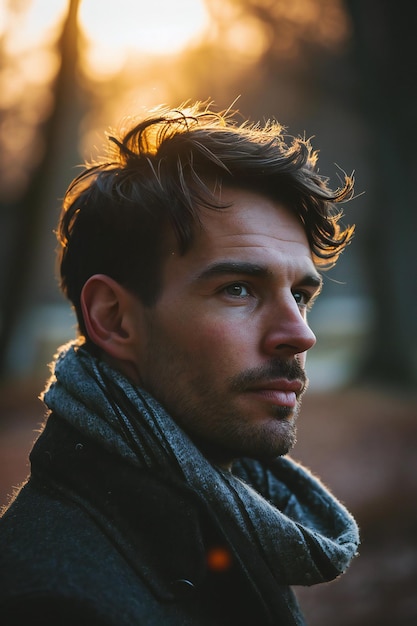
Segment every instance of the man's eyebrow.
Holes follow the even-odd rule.
[[[197,276],[197,280],[206,280],[218,276],[233,274],[247,275],[256,277],[265,278],[272,277],[273,273],[268,267],[251,262],[235,261],[218,261],[207,267]],[[311,273],[313,274],[306,274],[299,282],[299,284],[308,287],[314,287],[317,291],[317,295],[321,291],[323,284],[323,280],[320,274]]]
[[[248,262],[226,261],[221,261],[214,263],[203,270],[197,277],[198,280],[203,280],[218,276],[230,274],[239,274],[260,277],[267,277],[272,276],[272,272],[265,266]]]
[[[322,290],[323,284],[323,279],[321,275],[319,274],[307,274],[302,278],[300,282],[303,286],[307,286],[315,288],[317,291],[317,296],[318,294]]]

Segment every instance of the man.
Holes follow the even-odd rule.
[[[88,168],[69,186],[59,226],[61,286],[75,309],[79,325],[79,340],[61,349],[43,399],[49,411],[47,423],[31,454],[32,475],[3,516],[1,527],[1,570],[0,613],[3,624],[168,625],[291,625],[305,623],[290,585],[309,585],[334,579],[347,568],[358,547],[358,529],[349,512],[306,470],[285,456],[295,443],[297,415],[306,386],[305,355],[316,340],[305,318],[321,287],[320,270],[333,265],[352,237],[353,228],[341,229],[336,204],[351,197],[354,182],[347,176],[343,188],[333,192],[315,171],[316,155],[307,141],[298,139],[286,144],[280,125],[237,125],[232,115],[218,115],[197,104],[189,110],[161,111],[111,140],[110,158]]]

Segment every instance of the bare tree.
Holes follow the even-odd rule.
[[[371,188],[368,195],[370,217],[364,254],[364,265],[368,271],[368,283],[375,309],[374,330],[369,339],[362,368],[359,374],[360,380],[392,385],[414,386],[417,381],[417,363],[415,357],[417,345],[417,257],[416,246],[417,224],[417,203],[414,188],[415,183],[417,126],[416,120],[417,100],[417,84],[414,71],[416,62],[415,34],[417,25],[417,15],[410,4],[404,0],[393,3],[389,0],[345,0],[354,26],[354,51],[359,81],[359,106],[363,109],[370,132]]]
[[[18,233],[13,238],[6,264],[7,271],[3,279],[3,289],[0,336],[0,374],[4,373],[5,359],[18,315],[21,308],[36,248],[40,219],[44,210],[43,201],[45,189],[59,155],[66,147],[61,144],[62,132],[64,128],[68,134],[68,125],[77,123],[73,112],[77,105],[77,80],[76,76],[78,55],[78,35],[77,16],[80,0],[69,0],[68,11],[58,44],[58,52],[61,62],[52,88],[54,104],[48,117],[39,130],[39,140],[44,144],[43,156],[33,170],[28,184],[22,194],[9,210],[14,222],[12,232]]]

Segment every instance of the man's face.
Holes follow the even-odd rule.
[[[313,263],[306,235],[297,218],[282,206],[260,195],[241,190],[223,189],[220,200],[231,204],[230,208],[218,211],[205,209],[202,215],[202,229],[198,231],[190,251],[181,257],[172,235],[170,253],[163,268],[162,289],[156,304],[148,308],[137,302],[141,314],[134,346],[137,381],[159,401],[209,459],[227,467],[234,458],[244,456],[265,459],[286,453],[295,443],[295,423],[302,393],[306,386],[304,368],[306,351],[314,345],[315,338],[306,321],[307,306],[319,292],[321,281]]]

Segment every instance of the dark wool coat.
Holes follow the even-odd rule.
[[[267,609],[252,587],[239,563],[239,555],[233,554],[195,493],[169,476],[138,468],[103,449],[56,416],[51,416],[31,455],[32,470],[30,479],[0,520],[0,625],[7,626],[41,624],[45,626],[174,626],[199,625],[260,626],[278,623],[269,618]],[[280,625],[294,624],[284,611]],[[218,548],[223,559],[214,560],[210,558]]]

